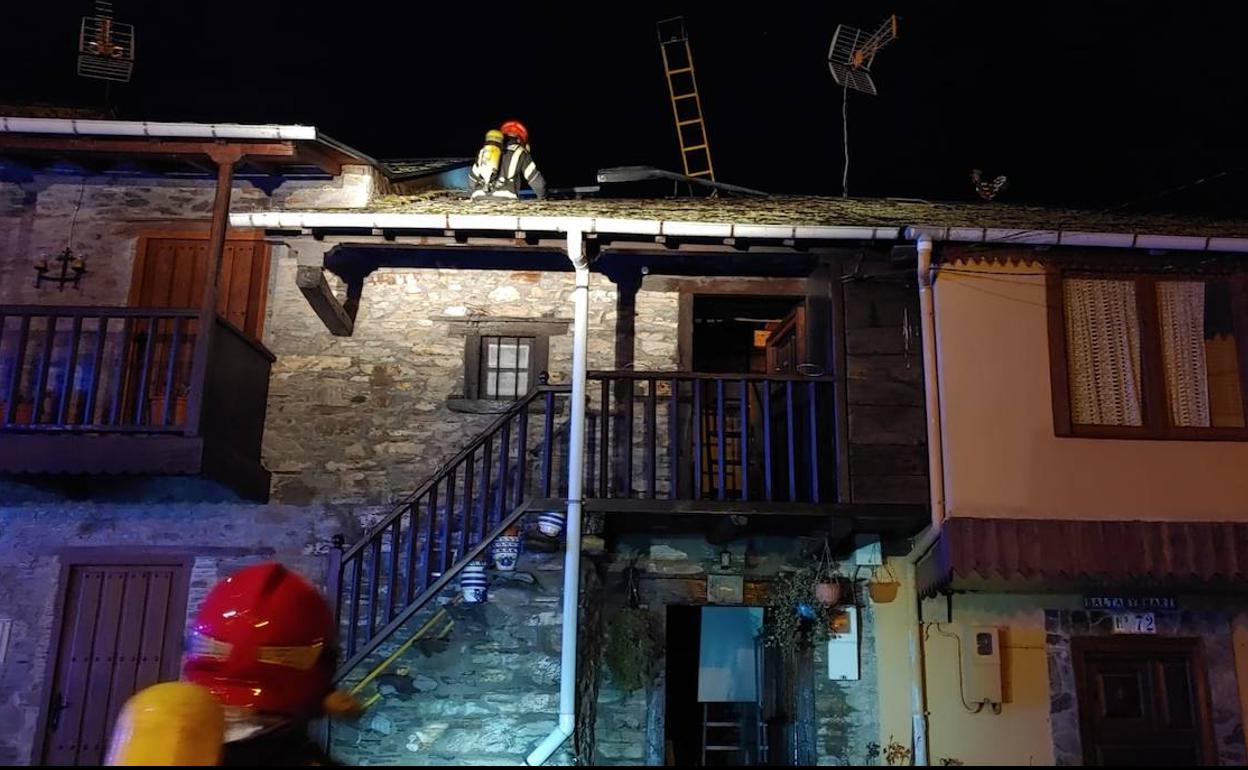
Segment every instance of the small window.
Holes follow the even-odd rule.
[[[462,394],[450,394],[447,402],[453,411],[493,413],[506,409],[510,403],[524,398],[538,386],[542,373],[547,372],[550,336],[566,334],[569,323],[563,319],[490,318],[478,320],[450,322],[451,334],[464,334],[464,377]]]
[[[498,400],[515,400],[527,394],[534,379],[534,374],[531,370],[535,337],[481,336],[480,363],[478,393],[480,398]]]
[[[1248,393],[1245,388],[1245,279],[1237,276],[1054,275],[1051,292],[1050,327],[1054,379],[1055,426],[1059,435],[1186,439],[1219,438],[1248,439],[1245,416]]]

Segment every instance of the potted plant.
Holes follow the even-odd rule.
[[[516,567],[521,546],[520,527],[513,525],[505,530],[503,534],[496,538],[491,548],[491,554],[495,569],[499,571],[513,571]]]
[[[880,578],[881,568],[877,567],[871,581],[868,585],[868,590],[871,600],[876,603],[890,603],[896,599],[901,585],[889,566],[885,563],[881,566],[885,579]]]
[[[165,421],[166,400],[163,392],[159,395],[152,396],[149,400],[149,425],[160,426],[168,425],[177,426],[185,426],[187,409],[187,399],[190,389],[184,384],[178,384],[173,391],[173,403],[169,413],[169,423]]]
[[[810,648],[816,643],[827,639],[828,631],[834,619],[835,611],[833,605],[823,603],[816,595],[817,588],[823,579],[818,566],[811,566],[802,569],[779,574],[772,580],[768,593],[764,630],[765,644],[792,651]]]
[[[487,601],[488,586],[489,582],[486,573],[484,562],[477,560],[469,563],[462,569],[459,581],[462,599],[465,604],[478,604]]]
[[[637,558],[634,557],[626,571],[627,589],[627,605],[618,611],[609,624],[609,633],[603,656],[614,683],[626,692],[632,692],[645,686],[654,654],[655,645],[649,612],[641,607],[638,588]]]
[[[839,604],[846,592],[846,581],[837,569],[827,542],[825,541],[823,551],[819,561],[816,573],[815,598],[821,605],[829,607]]]

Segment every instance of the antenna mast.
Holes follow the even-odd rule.
[[[898,20],[895,14],[885,19],[874,31],[868,34],[863,29],[838,24],[829,49],[828,62],[834,81],[843,88],[843,103],[842,107],[844,160],[842,184],[842,197],[847,197],[849,156],[848,139],[848,93],[851,89],[873,96],[877,95],[877,90],[869,71],[878,51],[898,37]]]

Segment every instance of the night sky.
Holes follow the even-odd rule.
[[[900,39],[879,54],[873,71],[881,96],[849,95],[850,194],[973,201],[969,170],[1010,177],[1005,202],[1192,211],[1237,216],[1246,201],[1248,146],[1243,13],[1215,3],[879,3],[759,4],[760,10],[723,11],[728,2],[592,4],[551,11],[546,4],[351,0],[332,13],[311,2],[115,0],[116,19],[137,25],[137,71],[131,84],[113,86],[107,98],[121,119],[306,123],[377,158],[471,156],[486,129],[511,116],[529,125],[535,157],[553,186],[592,185],[596,168],[639,163],[678,170],[679,159],[654,24],[666,16],[684,14],[690,33],[718,179],[774,192],[839,195],[841,171],[841,95],[826,66],[827,47],[838,22],[872,28],[891,11],[900,15]],[[78,18],[92,10],[87,0],[9,0],[1,16],[7,28],[0,54],[0,102],[104,103],[104,84],[74,76]],[[1217,174],[1212,181],[1174,193],[1172,188]]]

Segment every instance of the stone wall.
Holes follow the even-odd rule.
[[[570,319],[572,280],[571,273],[392,269],[379,269],[367,277],[352,337],[330,337],[294,284],[295,259],[287,253],[277,258],[264,342],[277,356],[272,376],[263,458],[274,477],[273,499],[294,504],[320,499],[348,503],[386,502],[412,492],[432,469],[455,453],[495,417],[454,411],[450,401],[464,397],[465,321],[497,318]],[[636,368],[671,369],[675,365],[677,294],[644,290],[640,293]],[[589,368],[612,369],[614,360],[615,286],[597,274],[590,285]],[[566,382],[571,370],[571,329],[550,338],[548,370],[553,383]]]
[[[216,180],[178,180],[128,177],[123,175],[80,177],[42,173],[21,181],[5,181],[13,176],[0,165],[0,304],[126,305],[136,244],[140,234],[182,225],[208,228]],[[232,190],[231,211],[241,212],[286,208],[356,208],[366,205],[380,181],[372,169],[350,165],[335,180],[282,182],[270,194],[248,181],[236,181]],[[86,257],[87,271],[78,288],[59,291],[53,286],[34,287],[34,263],[42,254],[55,255],[68,244]]]
[[[414,643],[360,693],[363,698],[380,697],[356,723],[333,726],[330,751],[347,765],[445,765],[522,764],[526,755],[556,727],[559,708],[562,554],[524,553],[513,573],[492,573],[487,602],[476,605],[449,605],[456,589],[449,587],[437,603],[444,608],[447,620],[435,622],[429,635]],[[417,616],[376,652],[377,662],[397,651],[434,614],[434,608]],[[547,764],[570,764],[570,753],[566,744]],[[372,659],[348,677],[348,682],[359,681],[373,666]]]
[[[1248,765],[1241,714],[1232,635],[1232,612],[1182,610],[1173,612],[1154,612],[1158,636],[1177,636],[1201,639],[1211,704],[1210,712],[1218,764],[1232,766]],[[1055,765],[1083,765],[1083,748],[1080,729],[1078,696],[1071,647],[1071,637],[1106,636],[1113,634],[1111,613],[1096,611],[1045,610],[1046,643],[1050,681],[1050,714]]]

